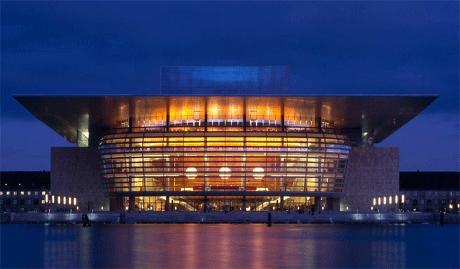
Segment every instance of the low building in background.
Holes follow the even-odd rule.
[[[50,189],[50,171],[33,172],[25,171],[12,171],[10,172],[0,172],[0,210],[3,212],[17,212],[40,211],[45,211],[45,203],[44,199],[45,195],[49,193]]]
[[[460,212],[460,172],[418,172],[400,172],[399,183],[399,192],[387,192],[383,191],[376,193],[368,202],[370,209],[375,212],[405,212],[409,211],[414,212],[437,212],[441,211],[446,212]]]
[[[433,211],[460,212],[460,172],[420,172],[400,172],[400,192],[404,194],[406,200],[403,209],[414,211]]]
[[[50,171],[5,171],[0,173],[0,212],[41,212],[78,210],[77,198],[74,196],[54,195],[50,190]]]

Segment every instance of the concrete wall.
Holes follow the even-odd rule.
[[[95,148],[83,147],[53,147],[51,150],[51,191],[53,195],[58,195],[75,196],[81,211],[92,210],[101,210],[101,205],[106,211],[109,206],[108,198],[102,177],[100,171],[99,151]]]
[[[345,175],[344,192],[344,196],[341,200],[340,210],[345,210],[347,206],[352,211],[369,212],[372,205],[372,198],[377,196],[398,194],[399,190],[399,148],[355,147],[351,149],[347,170]],[[386,210],[382,205],[379,209],[381,212]]]

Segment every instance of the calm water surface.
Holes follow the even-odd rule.
[[[59,268],[74,267],[173,268],[279,268],[358,267],[362,268],[377,267],[395,268],[400,267],[460,267],[459,256],[460,225],[448,225],[441,227],[434,225],[297,225],[275,225],[269,228],[264,225],[233,225],[229,224],[209,225],[192,224],[182,225],[104,225],[85,228],[78,226],[57,226],[8,224],[0,225],[1,247],[1,267],[55,267]]]

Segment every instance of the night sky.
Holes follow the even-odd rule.
[[[36,119],[11,97],[16,94],[159,94],[160,66],[169,65],[286,65],[290,67],[292,94],[439,94],[440,96],[429,108],[377,146],[393,146],[401,148],[401,170],[459,170],[459,2],[380,1],[376,2],[301,2],[294,3],[272,2],[177,2],[58,2],[1,2],[1,170],[49,170],[50,146],[73,146]]]

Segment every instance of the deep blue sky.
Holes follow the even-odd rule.
[[[36,119],[11,98],[15,94],[149,94],[158,92],[160,65],[290,65],[292,92],[310,94],[415,94],[420,93],[439,94],[440,98],[421,114],[377,146],[395,146],[401,148],[401,170],[459,170],[459,1],[403,2],[390,1],[374,2],[233,2],[85,2],[2,2],[1,23],[1,170],[36,170],[49,169],[49,147],[71,145]]]

